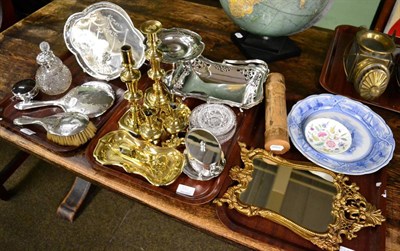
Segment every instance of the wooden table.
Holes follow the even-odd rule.
[[[230,230],[219,221],[215,211],[215,205],[210,203],[203,205],[189,205],[152,192],[97,171],[91,167],[89,162],[85,157],[84,149],[70,156],[62,156],[56,153],[49,151],[25,138],[3,127],[0,127],[0,137],[5,140],[14,144],[23,150],[57,166],[67,169],[85,180],[102,186],[142,202],[147,205],[199,228],[255,249],[273,250],[283,246],[276,243],[265,243]],[[71,14],[82,11],[85,7],[97,1],[88,0],[72,1],[55,0],[49,4],[0,34],[0,100],[10,93],[10,88],[16,81],[34,76],[37,66],[35,59],[39,51],[38,44],[44,40],[50,43],[57,56],[70,55],[65,45],[63,37],[63,28],[66,20]],[[230,39],[230,34],[238,29],[227,17],[220,8],[198,4],[183,0],[167,1],[155,0],[151,1],[141,0],[132,1],[112,0],[125,9],[136,26],[149,19],[155,19],[161,21],[164,27],[178,27],[190,29],[200,34],[206,46],[203,55],[212,60],[219,61],[226,59],[244,59],[244,57]],[[312,28],[292,37],[301,48],[302,52],[301,56],[278,62],[269,64],[271,71],[282,73],[286,77],[287,91],[287,98],[291,100],[300,100],[312,94],[325,92],[319,83],[320,74],[329,45],[334,33],[330,30]],[[400,204],[399,200],[400,162],[399,150],[397,147],[392,161],[385,167],[387,172],[386,241],[386,250],[400,250]],[[400,117],[398,113],[373,107],[373,109],[383,117],[392,129],[396,140],[400,137]]]

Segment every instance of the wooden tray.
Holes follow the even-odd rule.
[[[188,204],[197,205],[208,203],[217,196],[229,172],[230,167],[236,164],[234,159],[228,159],[224,169],[221,174],[217,177],[208,181],[199,181],[191,179],[183,173],[179,176],[175,182],[167,186],[162,186],[158,187],[152,185],[147,181],[142,176],[125,172],[121,167],[110,165],[104,166],[97,162],[93,156],[93,152],[99,139],[109,132],[118,129],[118,121],[124,113],[128,110],[129,106],[128,101],[123,101],[121,106],[116,110],[108,122],[90,143],[87,148],[86,155],[93,168],[97,170],[122,179],[131,184],[160,194],[183,202]],[[231,140],[226,142],[222,146],[225,156],[231,156],[233,147],[240,136],[236,133]],[[195,188],[194,196],[187,196],[176,193],[179,184]],[[241,112],[237,108],[233,108],[237,118],[238,128],[246,117],[248,110]],[[144,73],[138,87],[144,91],[151,83]],[[187,106],[192,109],[203,102],[203,101],[192,99],[187,99],[184,101]]]
[[[385,92],[378,98],[372,101],[363,99],[357,92],[352,83],[347,81],[344,69],[343,60],[344,52],[346,48],[353,40],[357,31],[361,28],[347,25],[342,25],[335,28],[335,33],[326,57],[320,77],[320,83],[323,88],[329,92],[342,95],[364,103],[397,112],[400,112],[400,89],[397,85],[394,77],[392,77]]]
[[[32,135],[28,135],[20,131],[21,127],[13,124],[13,119],[23,115],[35,117],[43,117],[64,111],[60,108],[55,106],[32,109],[21,111],[15,109],[14,105],[19,102],[11,93],[3,99],[0,104],[0,115],[2,118],[0,125],[23,137],[28,139],[34,143],[39,145],[51,151],[64,154],[74,152],[74,150],[80,149],[83,145],[78,147],[74,146],[62,146],[48,140],[46,135],[47,133],[45,129],[38,125],[27,125],[23,128],[28,128],[36,133]],[[71,71],[73,78],[70,88],[71,89],[86,82],[97,80],[84,73],[77,63],[74,56],[67,57],[64,62]],[[123,99],[123,94],[125,90],[119,87],[118,81],[108,83],[113,87],[115,95],[115,101],[112,107],[107,112],[100,116],[91,120],[98,130],[105,123],[114,112]],[[50,96],[40,92],[35,98],[35,100],[48,100],[57,99],[66,94],[66,92],[60,95],[54,96]]]
[[[267,243],[271,243],[276,246],[285,250],[321,250],[316,246],[299,236],[287,228],[259,216],[248,217],[233,209],[229,209],[225,202],[224,205],[216,207],[216,211],[219,218],[223,224],[235,231]],[[355,182],[360,188],[361,194],[372,204],[382,211],[382,215],[385,215],[386,205],[386,199],[380,195],[385,193],[386,185],[386,172],[384,167],[379,171],[372,174],[360,176],[349,176],[351,182]],[[383,225],[372,228],[368,227],[363,229],[357,233],[358,237],[350,241],[344,240],[343,246],[357,250],[385,250],[385,230],[386,226],[384,221]],[[241,135],[241,139],[248,147],[263,148],[264,142],[264,136],[252,137],[252,135],[264,135],[264,114],[263,105],[261,105],[254,115],[255,126],[252,131],[242,127],[238,133]],[[292,144],[290,151],[283,155],[284,159],[299,161],[308,161]],[[225,182],[218,197],[222,197],[228,188],[234,184],[229,176]],[[295,102],[288,101],[286,105],[289,112],[291,107]],[[239,154],[239,147],[234,147],[235,154]],[[379,188],[375,187],[376,182],[382,183]],[[245,166],[241,161],[238,165],[242,167]],[[257,121],[262,121],[262,123],[257,123]]]

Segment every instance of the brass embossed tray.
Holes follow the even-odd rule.
[[[93,155],[98,162],[104,165],[114,165],[122,167],[127,172],[141,175],[149,181],[152,185],[159,186],[168,185],[174,182],[182,172],[185,162],[184,154],[174,148],[168,147],[159,147],[148,143],[132,136],[128,131],[121,129],[107,133],[99,140],[94,150]]]
[[[228,159],[224,169],[221,174],[217,177],[207,181],[201,181],[190,179],[186,174],[182,173],[177,177],[175,181],[168,185],[158,186],[154,186],[145,178],[138,174],[126,172],[124,168],[118,165],[112,164],[103,165],[97,161],[93,155],[97,144],[105,135],[113,131],[118,130],[118,121],[125,113],[129,107],[128,102],[124,100],[109,120],[96,135],[89,144],[86,151],[86,156],[93,169],[99,172],[102,172],[125,181],[130,186],[134,186],[147,191],[157,193],[188,204],[195,205],[205,204],[213,200],[219,192],[229,173],[230,166],[238,164],[233,160]],[[222,149],[227,156],[231,154],[236,144],[237,138],[240,135],[235,135],[232,140],[222,144]],[[177,190],[180,185],[184,185],[195,190],[192,196],[177,193]],[[185,100],[186,105],[192,109],[203,102],[195,99]],[[233,110],[237,116],[238,124],[241,124],[244,120],[244,115],[237,109]],[[139,84],[141,89],[145,89],[146,81],[151,82],[144,76]]]

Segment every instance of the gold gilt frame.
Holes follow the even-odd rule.
[[[241,158],[244,164],[244,168],[235,165],[230,171],[230,177],[239,184],[229,187],[223,196],[212,201],[220,206],[227,202],[228,207],[248,216],[260,216],[267,219],[284,226],[321,248],[327,250],[338,250],[343,235],[349,240],[357,237],[356,232],[365,227],[373,227],[377,225],[381,225],[385,219],[382,215],[380,210],[366,201],[366,199],[358,192],[359,188],[355,183],[348,184],[348,177],[342,174],[338,174],[309,163],[296,163],[288,161],[269,152],[263,149],[247,149],[244,143],[239,142],[241,150]],[[276,213],[267,209],[261,208],[241,202],[239,198],[240,194],[245,191],[252,178],[252,173],[254,169],[253,162],[254,159],[262,159],[270,164],[289,166],[295,169],[322,172],[328,174],[333,177],[333,183],[337,189],[337,193],[334,198],[331,213],[335,219],[333,223],[329,224],[327,232],[323,233],[318,233],[311,231]]]

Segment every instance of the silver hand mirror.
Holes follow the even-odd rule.
[[[65,113],[59,113],[45,117],[41,118],[35,118],[26,116],[18,117],[12,122],[16,125],[22,125],[37,124],[42,126],[48,132],[54,135],[65,136],[69,136],[77,134],[85,130],[89,122],[89,118],[85,115],[80,113],[69,112]]]
[[[111,86],[105,82],[97,81],[92,81],[83,84],[72,89],[64,96],[62,98],[54,100],[38,101],[23,102],[17,103],[14,107],[18,110],[25,110],[35,108],[50,106],[58,106],[66,112],[78,112],[86,115],[90,118],[97,117],[101,115],[109,109],[113,104],[115,99],[114,92]]]

